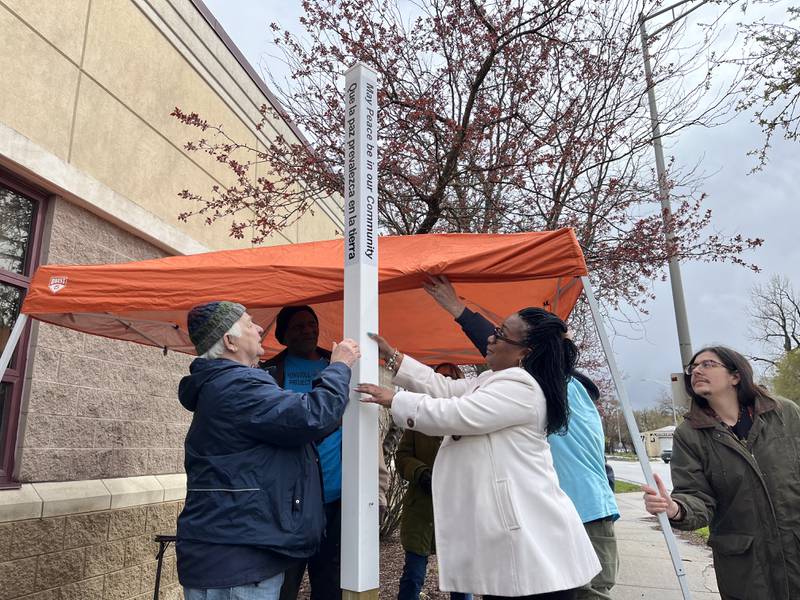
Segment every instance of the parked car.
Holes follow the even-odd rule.
[[[672,450],[670,449],[666,449],[662,451],[661,456],[663,462],[669,464],[671,459]]]

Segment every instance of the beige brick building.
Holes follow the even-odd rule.
[[[178,222],[181,189],[206,190],[229,179],[225,167],[181,149],[192,133],[168,115],[175,106],[194,111],[256,145],[278,134],[296,139],[299,134],[285,122],[274,122],[270,130],[257,131],[258,106],[275,100],[199,0],[3,0],[0,4],[0,216],[0,346],[4,345],[36,264],[118,262],[243,246],[247,242],[230,239],[225,222],[209,228],[200,221]],[[190,415],[176,401],[176,387],[191,358],[33,322],[0,385],[0,600],[19,598],[42,600],[152,598],[155,570],[154,532],[173,532],[185,491],[182,444]],[[276,244],[331,238],[342,228],[340,202],[332,197],[322,202],[296,225],[269,240]],[[165,559],[161,598],[179,598],[174,552]]]

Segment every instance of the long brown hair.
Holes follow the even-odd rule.
[[[755,383],[752,367],[744,356],[732,349],[724,346],[707,346],[694,354],[689,364],[693,364],[697,356],[704,352],[714,353],[729,372],[739,374],[739,383],[735,385],[740,406],[753,405],[757,398],[767,399],[771,398],[764,388]],[[708,407],[708,401],[694,392],[691,383],[691,376],[684,374],[684,386],[691,399],[700,406],[704,408]]]

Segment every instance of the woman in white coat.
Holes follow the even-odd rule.
[[[434,465],[432,486],[439,571],[439,586],[442,591],[468,591],[488,598],[505,597],[569,600],[575,597],[576,589],[590,581],[601,567],[573,504],[558,485],[546,435],[567,429],[567,379],[577,359],[577,348],[567,336],[566,324],[556,316],[540,308],[526,308],[508,317],[488,340],[487,364],[492,369],[470,380],[450,380],[394,348],[379,336],[373,335],[390,371],[395,373],[393,382],[409,391],[400,392],[370,384],[359,384],[355,390],[370,396],[362,400],[389,407],[397,424],[432,436],[445,436]]]

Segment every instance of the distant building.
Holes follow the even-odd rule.
[[[670,425],[651,431],[641,432],[640,436],[645,447],[648,457],[652,458],[656,458],[660,457],[663,451],[672,449],[673,436],[675,429],[675,425]]]
[[[0,346],[4,346],[36,266],[47,263],[110,263],[246,246],[248,241],[230,239],[225,222],[209,227],[200,219],[178,222],[183,202],[177,195],[183,189],[204,191],[231,178],[224,165],[184,151],[183,144],[195,133],[168,115],[175,106],[198,113],[255,145],[279,134],[291,140],[302,139],[293,127],[279,119],[257,132],[260,106],[275,100],[200,0],[71,0],[62,2],[8,0],[0,4],[0,314]],[[0,597],[114,599],[152,596],[155,569],[153,532],[172,532],[185,492],[182,443],[190,416],[176,401],[176,387],[191,358],[38,323],[30,325],[0,387]],[[268,240],[272,245],[331,238],[343,228],[339,199],[325,198],[296,225]],[[167,557],[161,598],[179,598],[173,554]]]

